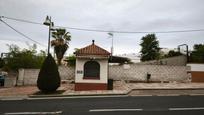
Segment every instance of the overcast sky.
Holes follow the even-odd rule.
[[[15,18],[33,21],[42,23],[47,15],[51,16],[55,24],[61,26],[81,28],[96,29],[112,31],[162,31],[204,29],[204,0],[0,0],[0,15]],[[111,40],[106,32],[91,32],[68,29],[66,30],[72,33],[72,39],[70,43],[70,47],[68,50],[67,55],[73,53],[73,48],[80,48],[90,44],[92,39],[94,39],[96,44],[110,51],[111,44]],[[199,32],[179,33],[157,34],[156,35],[160,43],[160,47],[169,48],[175,48],[179,45],[184,43],[189,45],[192,49],[193,44],[204,43],[204,31]],[[141,37],[146,35],[144,34],[136,34],[114,33],[114,54],[137,53],[140,51],[140,47]],[[48,34],[48,27],[41,25],[37,25],[13,21],[6,19],[2,19],[6,22],[31,38],[47,46]],[[23,48],[27,47],[27,44],[33,44],[33,42],[16,33],[4,24],[0,22],[0,53],[8,51],[6,44],[16,44]],[[45,47],[38,45],[38,49],[47,49]]]

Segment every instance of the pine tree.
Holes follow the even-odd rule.
[[[141,61],[146,61],[158,59],[160,54],[159,51],[160,50],[159,45],[159,41],[157,41],[157,39],[155,35],[156,34],[149,34],[147,35],[143,37],[142,37],[141,41],[142,40],[141,44],[140,44],[142,48],[140,52],[141,52]]]

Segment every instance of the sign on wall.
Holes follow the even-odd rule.
[[[77,70],[77,74],[83,74],[83,71],[81,70]]]

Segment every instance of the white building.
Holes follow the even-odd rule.
[[[75,52],[76,56],[76,60],[75,79],[75,89],[76,91],[87,90],[107,90],[108,76],[108,61],[110,54],[109,52],[103,49],[96,45],[95,46],[94,40],[93,40],[91,45],[82,48]]]

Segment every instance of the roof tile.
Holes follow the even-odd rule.
[[[96,55],[109,56],[110,54],[110,53],[104,49],[94,44],[94,40],[92,41],[93,43],[92,44],[80,49],[74,53],[78,56],[92,55]]]

